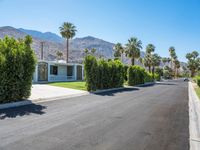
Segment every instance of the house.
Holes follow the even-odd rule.
[[[70,81],[83,80],[83,66],[82,64],[72,63],[66,63],[66,62],[62,60],[56,61],[51,61],[39,60],[36,66],[35,72],[33,75],[33,83],[46,82],[55,82],[66,81]]]

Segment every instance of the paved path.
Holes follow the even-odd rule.
[[[173,82],[166,82],[147,87],[129,88],[113,92],[109,92],[98,94],[89,95],[73,98],[66,100],[47,102],[35,105],[25,106],[13,109],[0,110],[0,150],[189,150],[188,107],[188,92],[187,83],[182,81],[175,81]]]

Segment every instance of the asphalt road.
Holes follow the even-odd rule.
[[[188,126],[189,122],[188,113],[188,92],[187,83],[179,80],[177,81],[166,82],[146,87],[129,88],[112,92],[108,92],[100,94],[95,94],[63,100],[42,103],[33,105],[25,106],[13,109],[0,110],[0,150],[189,150],[189,131]]]

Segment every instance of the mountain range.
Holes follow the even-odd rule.
[[[57,56],[56,55],[56,51],[61,51],[63,54],[63,59],[66,58],[65,51],[66,51],[65,40],[61,37],[54,33],[48,32],[43,33],[39,31],[23,29],[21,28],[18,29],[13,27],[7,26],[3,27],[0,27],[0,38],[4,38],[6,36],[13,37],[17,39],[19,38],[23,38],[27,35],[31,35],[33,39],[32,49],[33,48],[34,50],[36,55],[40,60],[41,52],[41,42],[44,42],[44,59],[47,60],[55,60]],[[70,62],[82,62],[84,55],[84,49],[86,48],[90,49],[95,48],[98,55],[101,55],[107,58],[112,58],[113,56],[113,48],[114,44],[91,36],[81,38],[77,38],[70,40],[69,57]]]
[[[23,38],[27,35],[31,35],[33,39],[33,41],[32,48],[33,48],[38,59],[40,59],[41,55],[41,42],[44,42],[44,46],[43,44],[44,50],[44,59],[47,60],[55,60],[57,59],[56,52],[60,50],[63,54],[63,59],[67,58],[66,57],[66,44],[64,39],[55,33],[47,32],[44,33],[39,31],[20,28],[18,29],[13,27],[7,26],[3,26],[5,27],[0,27],[0,38],[4,38],[6,36],[13,37],[17,39],[19,38]],[[90,49],[94,48],[97,50],[96,53],[97,56],[102,56],[106,58],[113,58],[113,56],[114,50],[113,52],[114,43],[108,42],[101,39],[90,36],[86,36],[88,37],[76,38],[70,40],[69,57],[69,61],[71,62],[75,62],[82,63],[84,56],[84,49],[86,48]],[[129,58],[124,58],[124,63],[129,64],[130,62]],[[145,54],[142,50],[141,55],[142,59],[145,55]],[[182,62],[181,61],[181,66],[186,66],[186,63]],[[141,64],[138,62],[136,62],[136,64]],[[161,68],[163,66],[162,62],[161,64]]]

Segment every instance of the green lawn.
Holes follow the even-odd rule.
[[[48,83],[49,85],[61,87],[70,88],[80,90],[86,90],[86,86],[85,85],[86,82],[80,81],[82,82],[78,81],[80,82],[76,81],[74,82],[60,82]]]
[[[195,89],[195,90],[199,98],[200,98],[200,88],[198,87],[196,88]]]

